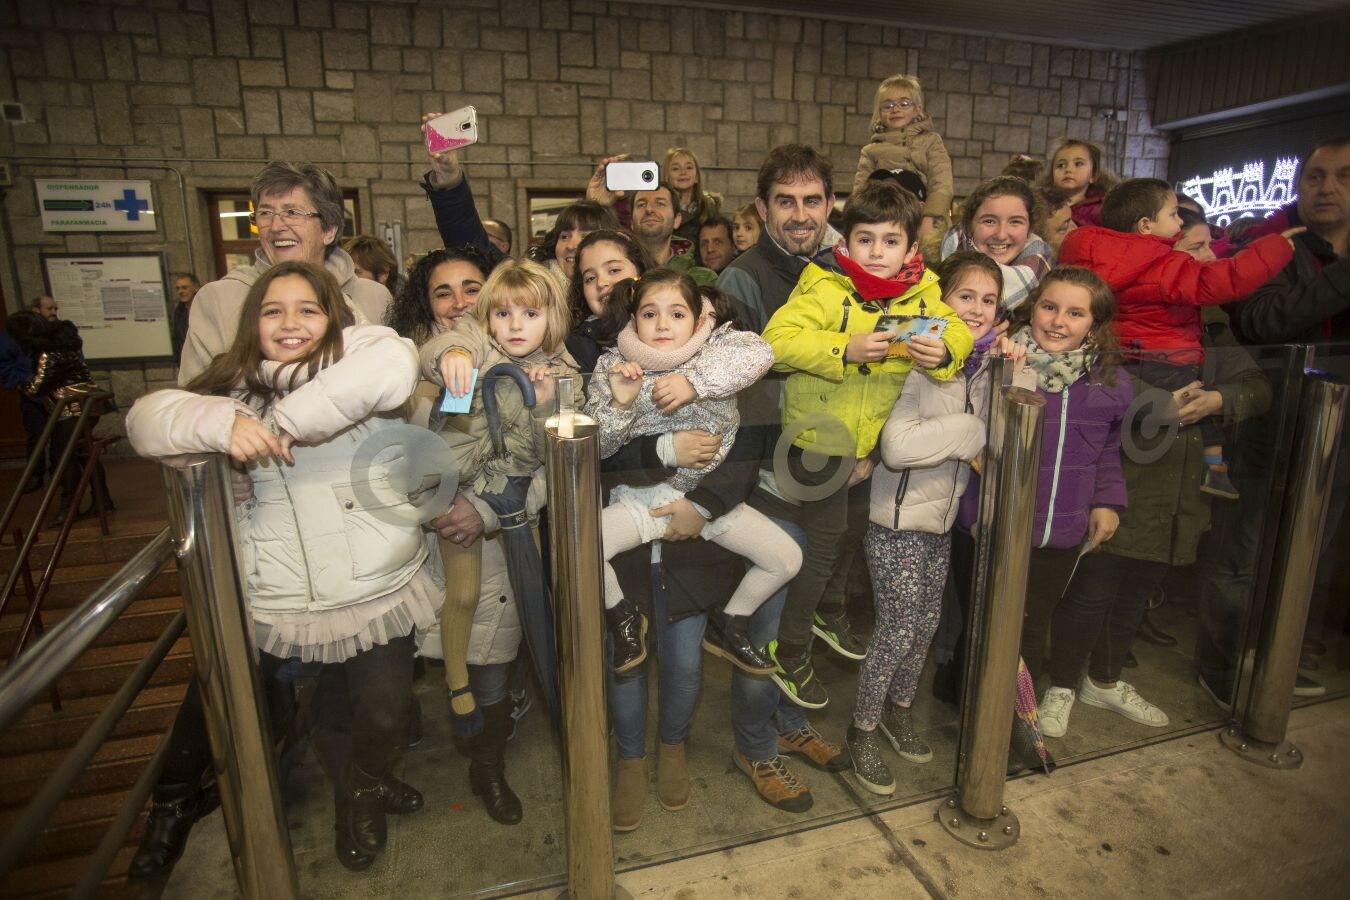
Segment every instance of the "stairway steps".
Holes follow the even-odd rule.
[[[0,757],[52,751],[73,747],[97,717],[107,700],[106,696],[99,695],[66,701],[63,697],[63,706],[60,712],[53,711],[45,698],[33,709],[47,713],[30,721],[21,721],[0,738]],[[172,723],[186,688],[184,684],[172,684],[146,690],[123,716],[109,736],[113,739],[164,733]]]
[[[182,597],[175,595],[142,598],[133,602],[95,641],[93,647],[156,640],[183,606]],[[0,660],[8,660],[23,620],[24,610],[14,609],[0,616]],[[44,603],[42,620],[48,631],[57,625],[74,607],[47,608]],[[35,641],[30,637],[28,647]]]
[[[162,735],[142,735],[134,737],[109,740],[99,750],[72,786],[69,796],[80,797],[108,791],[128,789],[133,784],[162,739]],[[66,756],[66,750],[54,750],[9,757],[0,769],[0,809],[24,806]]]
[[[0,882],[0,897],[30,900],[43,900],[67,897],[87,865],[84,855],[44,860],[16,869]],[[126,873],[135,852],[135,845],[127,844],[116,855],[98,892],[99,900],[134,900],[143,896],[143,888],[126,881]]]

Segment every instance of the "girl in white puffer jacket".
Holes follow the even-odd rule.
[[[944,382],[912,374],[882,429],[877,448],[882,458],[872,477],[869,526],[864,545],[875,598],[876,626],[859,673],[853,720],[846,736],[857,780],[865,789],[884,796],[895,792],[895,781],[881,754],[883,735],[899,756],[912,763],[929,762],[933,752],[914,730],[910,707],[939,619],[950,559],[950,533],[973,463],[985,448],[985,415],[990,387],[986,359],[994,338],[1002,286],[999,266],[982,254],[962,251],[947,258],[938,269],[943,301],[968,325],[976,344],[963,369]]]
[[[322,691],[334,691],[321,706],[350,721],[320,721],[320,728],[350,729],[350,757],[337,773],[337,853],[344,866],[365,869],[386,842],[385,812],[409,812],[421,806],[421,795],[388,774],[406,739],[415,631],[435,623],[443,596],[427,564],[427,546],[416,517],[397,514],[410,500],[390,485],[386,450],[369,462],[359,462],[359,450],[403,422],[397,412],[418,383],[417,355],[412,343],[382,326],[356,325],[332,275],[308,263],[288,262],[271,267],[250,289],[234,343],[182,391],[165,389],[137,401],[126,420],[130,442],[141,455],[153,457],[199,452],[226,452],[246,467],[250,490],[237,508],[239,551],[257,643],[266,669],[288,658],[323,664]]]

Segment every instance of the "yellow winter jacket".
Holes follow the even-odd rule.
[[[807,265],[788,300],[772,317],[762,335],[775,352],[775,370],[789,373],[784,390],[782,422],[796,446],[832,456],[865,457],[870,453],[914,363],[907,353],[864,366],[844,361],[850,335],[874,331],[881,314],[943,316],[950,321],[941,337],[949,352],[949,360],[930,374],[943,381],[959,371],[974,346],[968,327],[941,301],[937,275],[926,268],[919,282],[897,299],[864,303],[847,276],[812,263]]]

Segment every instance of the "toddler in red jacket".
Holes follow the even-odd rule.
[[[1229,259],[1203,262],[1173,247],[1182,225],[1176,193],[1166,181],[1137,177],[1120,183],[1108,192],[1101,207],[1101,227],[1082,227],[1068,234],[1061,248],[1059,264],[1088,267],[1104,279],[1114,292],[1119,306],[1114,328],[1126,356],[1137,361],[1136,375],[1147,384],[1173,392],[1179,407],[1201,392],[1200,366],[1203,361],[1201,307],[1224,303],[1247,296],[1282,270],[1293,256],[1292,234],[1301,229],[1263,237]],[[1199,420],[1208,470],[1201,491],[1233,500],[1237,497],[1224,461],[1221,429],[1212,416]]]

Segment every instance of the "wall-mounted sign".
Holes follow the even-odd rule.
[[[1238,218],[1265,218],[1297,198],[1295,180],[1299,162],[1298,157],[1277,157],[1268,179],[1265,160],[1248,161],[1238,166],[1224,166],[1206,176],[1196,175],[1176,183],[1176,188],[1196,200],[1204,208],[1206,217],[1213,225],[1226,226]]]
[[[37,201],[44,230],[58,232],[85,231],[156,231],[156,216],[150,180],[120,181],[53,179],[35,179]]]
[[[72,321],[79,328],[85,358],[95,360],[170,357],[171,353],[166,264],[163,252],[131,253],[94,254],[40,253],[46,292],[59,304],[61,318]]]

